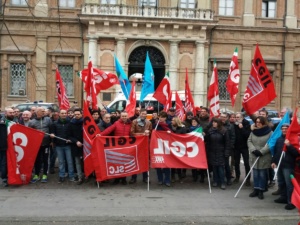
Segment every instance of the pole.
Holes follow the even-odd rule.
[[[147,189],[149,193],[150,187],[150,177],[149,176],[150,174],[148,169],[147,174],[148,175],[147,182],[147,187],[148,185]]]
[[[260,157],[257,157],[257,158],[254,163],[251,167],[249,172],[246,177],[245,177],[243,182],[235,195],[234,198],[236,198],[239,192],[246,181],[246,180],[251,173],[258,160]]]
[[[57,137],[59,136],[55,136],[53,137],[67,142],[68,141],[70,140],[68,140],[63,138]],[[45,134],[50,136],[50,134],[49,133],[45,133]]]
[[[209,186],[209,191],[211,194],[211,185],[210,180],[209,171],[207,167],[207,174]]]
[[[279,162],[277,166],[277,170],[275,172],[273,180],[275,180],[277,176],[278,170],[282,160],[283,156],[285,153],[285,151],[282,151],[281,156]]]

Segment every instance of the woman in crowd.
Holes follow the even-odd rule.
[[[272,157],[269,148],[266,144],[272,133],[272,131],[268,124],[267,118],[259,116],[253,121],[255,122],[253,128],[248,139],[248,147],[250,155],[250,164],[252,165],[256,162],[255,167],[254,165],[253,171],[254,191],[248,197],[254,197],[258,196],[259,200],[264,198],[263,192],[267,189],[266,188],[268,176],[268,170],[270,167]]]
[[[225,166],[225,158],[230,156],[230,141],[228,131],[225,129],[221,120],[217,118],[213,118],[212,121],[212,127],[210,128],[205,136],[205,140],[207,144],[208,161],[212,165],[213,169],[213,187],[215,187],[219,186],[224,190],[226,189],[225,182],[224,170]]]

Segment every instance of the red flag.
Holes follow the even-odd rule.
[[[180,118],[181,121],[185,120],[184,119],[184,107],[180,98],[176,90],[176,110],[175,115]]]
[[[240,73],[238,63],[238,48],[235,49],[230,65],[229,74],[226,84],[227,90],[230,95],[232,106],[233,108],[235,103],[237,92],[238,94],[238,88],[240,77]]]
[[[99,136],[93,141],[92,155],[96,173],[97,181],[101,181],[114,178],[118,178],[140,173],[144,172],[149,170],[148,145],[149,140],[147,136],[118,137],[118,136],[111,137],[107,136]]]
[[[275,87],[271,76],[268,70],[260,52],[258,45],[256,45],[256,48],[248,83],[245,92],[242,103],[244,108],[248,115],[252,114],[256,111],[270,103],[276,96]]]
[[[95,109],[97,109],[97,99],[96,95],[97,95],[96,91],[95,82],[93,74],[92,62],[90,61],[89,60],[88,67],[88,73],[85,84],[85,88],[84,88],[86,92],[86,100],[88,104],[88,105],[92,104],[92,108]]]
[[[31,180],[31,176],[34,163],[44,136],[44,133],[40,131],[18,124],[14,124],[8,128],[9,132],[7,139],[8,143],[7,157],[8,179],[8,183],[12,185],[28,184]]]
[[[186,112],[190,111],[193,112],[194,115],[196,115],[196,111],[195,109],[194,102],[190,89],[188,79],[188,71],[186,67],[186,71],[185,88],[185,94],[186,98],[185,103],[185,110]]]
[[[93,79],[96,92],[96,95],[98,95],[101,90],[105,90],[111,87],[116,84],[119,84],[119,81],[118,76],[112,73],[103,71],[97,68],[92,68]],[[85,69],[78,73],[84,83],[88,82],[87,81],[88,75],[88,69]]]
[[[169,72],[168,72],[160,83],[155,92],[153,95],[153,96],[157,101],[163,105],[164,105],[164,111],[166,111],[166,113],[171,106],[172,108],[172,95],[169,78]]]
[[[220,113],[219,98],[218,78],[218,73],[217,69],[216,60],[214,62],[214,66],[212,75],[208,92],[207,96],[210,106],[210,117],[219,117]]]
[[[130,93],[129,98],[127,101],[127,104],[125,110],[128,114],[129,118],[130,117],[134,116],[135,112],[136,104],[136,94],[135,79],[133,79],[132,86]]]
[[[84,168],[84,172],[86,177],[88,177],[94,170],[94,168],[91,154],[92,150],[91,151],[93,140],[96,136],[96,134],[100,134],[100,131],[94,120],[91,115],[88,108],[87,102],[85,100],[84,104],[84,108],[83,129],[83,152]]]
[[[56,69],[56,89],[58,101],[60,109],[68,110],[70,107],[69,101],[67,96],[64,84],[61,78],[61,76],[58,69]]]
[[[299,142],[298,135],[300,132],[300,127],[298,121],[297,114],[298,108],[296,108],[294,112],[293,117],[291,124],[288,129],[286,135],[286,139],[289,140],[290,144],[294,146],[297,149],[299,149]],[[284,151],[286,151],[286,146],[284,146]]]
[[[291,202],[291,203],[296,206],[297,209],[300,210],[300,189],[299,185],[297,181],[292,174],[291,176],[290,174],[292,185],[293,183],[294,189],[292,193]]]
[[[200,128],[195,131],[187,134],[180,134],[168,133],[163,131],[159,131],[153,130],[151,136],[150,148],[151,168],[197,168],[208,169],[205,147],[204,143],[204,139],[201,132],[203,130]]]

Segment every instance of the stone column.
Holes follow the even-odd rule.
[[[244,0],[244,8],[243,21],[243,25],[246,26],[254,26],[255,24],[255,17],[253,11],[253,0]]]
[[[36,83],[36,99],[34,99],[38,101],[41,100],[45,102],[47,101],[47,37],[43,36],[37,36],[36,59],[36,77],[35,75]],[[49,84],[48,86],[50,87],[54,86]]]
[[[297,27],[297,17],[295,15],[295,10],[296,6],[295,4],[295,0],[290,0],[286,1],[287,3],[286,8],[287,6],[286,23],[286,27],[296,29]]]
[[[34,13],[35,16],[38,17],[48,17],[48,7],[47,0],[39,0],[35,6]]]
[[[119,38],[115,40],[117,41],[116,51],[116,55],[120,63],[124,70],[125,72],[125,56],[126,58],[125,53],[125,44],[126,38]]]
[[[193,95],[195,105],[197,106],[201,106],[206,105],[206,87],[207,81],[206,77],[204,73],[205,65],[205,51],[204,47],[205,41],[196,41],[196,46],[195,65],[195,73],[193,90],[194,96]]]
[[[89,53],[88,57],[89,59],[88,61],[92,60],[93,67],[97,67],[98,62],[97,57],[98,59],[97,54],[97,41],[98,37],[94,36],[90,36],[88,37],[89,41],[89,48],[88,55]]]
[[[179,40],[171,40],[170,43],[170,52],[169,59],[170,57],[169,66],[169,78],[172,91],[173,90],[178,90],[178,76],[177,72],[178,66],[178,46]]]

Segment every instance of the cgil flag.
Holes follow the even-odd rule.
[[[116,72],[118,76],[119,79],[119,83],[121,87],[123,93],[126,99],[127,100],[128,100],[131,89],[131,85],[129,81],[127,76],[124,71],[115,54],[114,58],[115,62],[115,66]]]
[[[88,66],[88,72],[86,80],[84,89],[86,92],[86,99],[88,106],[91,104],[93,109],[97,109],[97,96],[94,79],[93,72],[92,61],[89,61]]]
[[[226,87],[231,99],[232,107],[234,107],[236,96],[238,93],[238,88],[240,77],[240,73],[238,63],[238,48],[236,48],[233,55],[230,65],[229,74],[228,78],[226,82]]]
[[[70,108],[70,104],[67,96],[65,86],[63,82],[60,74],[58,69],[56,69],[56,89],[57,97],[60,110],[61,109],[68,110]]]
[[[252,114],[256,111],[270,103],[276,96],[275,88],[274,83],[265,63],[257,44],[256,47],[248,83],[245,91],[242,104],[244,108],[248,115]]]
[[[193,112],[194,115],[196,115],[196,111],[195,109],[194,102],[191,91],[189,86],[188,75],[188,71],[186,67],[186,71],[185,86],[185,98],[186,96],[185,105],[185,112],[189,112],[189,111]]]
[[[181,100],[176,90],[176,110],[175,114],[182,122],[184,119],[184,108]]]
[[[290,144],[294,146],[295,148],[299,150],[299,140],[298,136],[300,133],[300,125],[299,125],[297,116],[298,108],[295,109],[293,116],[292,121],[287,131],[286,135],[286,139],[289,140]],[[284,146],[284,151],[286,151],[286,146]]]
[[[136,107],[136,94],[135,79],[133,79],[132,84],[131,92],[130,93],[128,101],[127,99],[127,104],[125,110],[128,114],[129,118],[130,117],[134,116]]]
[[[216,60],[214,60],[214,66],[212,75],[208,92],[207,96],[210,106],[210,117],[219,117],[220,113],[219,98],[218,78],[218,74]]]
[[[167,73],[155,91],[154,95],[153,93],[153,98],[154,98],[160,103],[164,106],[164,111],[168,111],[171,106],[172,108],[172,95],[169,78],[169,72],[167,72]]]
[[[143,81],[142,85],[140,98],[140,102],[143,102],[144,98],[149,94],[155,93],[154,92],[154,74],[151,62],[147,51],[146,56],[145,65]]]

